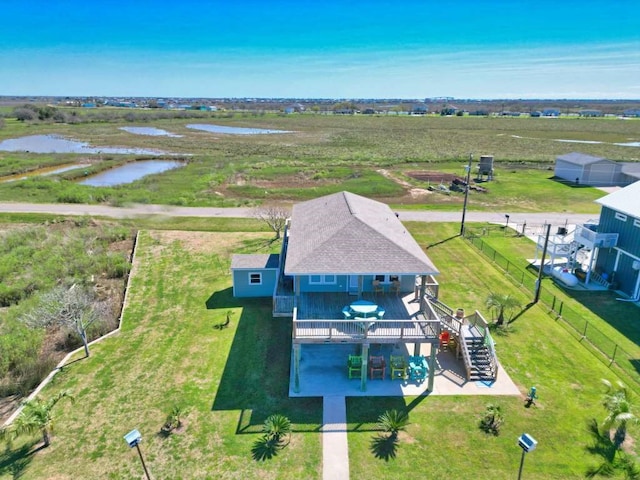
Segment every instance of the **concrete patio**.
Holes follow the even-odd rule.
[[[466,381],[464,365],[461,359],[456,359],[454,352],[444,351],[436,353],[437,365],[433,392],[427,392],[427,381],[420,383],[391,379],[389,375],[389,355],[414,355],[414,344],[399,344],[371,345],[370,355],[383,355],[387,363],[385,379],[368,379],[366,392],[360,391],[361,379],[347,379],[347,358],[349,354],[356,354],[357,344],[304,344],[301,349],[300,366],[300,390],[297,394],[293,388],[293,364],[291,368],[289,397],[361,396],[416,396],[425,394],[432,395],[523,395],[527,387],[520,391],[500,365],[496,382]],[[431,349],[430,344],[421,344],[419,353],[428,357]]]

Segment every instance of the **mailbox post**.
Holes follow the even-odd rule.
[[[124,436],[125,441],[126,441],[130,448],[136,447],[137,451],[143,467],[147,480],[151,480],[150,476],[145,463],[140,449],[139,444],[142,438],[140,433],[136,428]]]
[[[538,442],[532,437],[528,434],[524,433],[518,438],[518,444],[522,449],[522,455],[519,470],[518,476],[518,480],[521,480],[521,477],[526,453],[533,451],[536,447]]]

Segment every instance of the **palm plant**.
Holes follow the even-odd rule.
[[[408,413],[399,411],[395,409],[387,410],[378,417],[378,427],[389,434],[391,438],[396,438],[399,432],[405,430],[409,423]]]
[[[610,381],[603,379],[602,382],[607,388],[603,400],[603,406],[607,411],[607,415],[602,423],[602,427],[605,431],[615,426],[616,430],[614,436],[614,444],[618,449],[622,444],[626,437],[627,425],[630,423],[637,423],[638,419],[632,411],[632,403],[631,394],[625,385],[621,382],[617,382],[615,388]]]
[[[480,422],[480,428],[487,433],[491,433],[496,436],[499,434],[499,430],[501,426],[504,421],[504,417],[500,406],[496,404],[488,404],[484,415]]]
[[[508,294],[504,294],[493,292],[492,291],[487,298],[485,303],[487,307],[497,313],[497,318],[496,325],[500,326],[504,324],[504,319],[505,313],[517,308],[520,308],[521,304],[516,298]]]
[[[281,414],[271,414],[265,421],[263,425],[263,432],[265,433],[265,437],[277,443],[279,443],[283,436],[291,434],[291,421],[285,416]]]
[[[182,427],[182,417],[184,417],[186,410],[185,408],[178,405],[174,405],[171,410],[167,417],[165,424],[162,428],[166,431],[170,431],[174,429]]]
[[[18,436],[27,433],[32,433],[38,431],[42,434],[44,447],[49,446],[51,441],[50,435],[54,427],[54,418],[52,410],[57,403],[63,398],[68,398],[73,402],[75,398],[67,391],[63,391],[46,401],[35,399],[24,402],[22,412],[17,418],[13,427],[15,435]]]

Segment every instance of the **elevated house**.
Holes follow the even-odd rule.
[[[551,256],[553,265],[553,257],[565,258],[567,262],[567,271],[572,270],[578,278],[584,281],[585,286],[605,287],[619,291],[627,296],[633,301],[640,301],[640,180],[626,187],[596,200],[602,206],[599,220],[576,226],[575,231],[565,236],[554,236],[549,239],[547,251]],[[542,250],[545,238],[541,235],[538,240],[536,255]]]
[[[361,390],[366,390],[368,358],[371,346],[412,344],[415,356],[423,343],[431,346],[428,361],[428,386],[432,389],[436,367],[435,360],[442,332],[447,331],[455,341],[457,353],[465,365],[468,380],[495,379],[497,375],[497,361],[486,322],[477,311],[467,316],[460,310],[455,312],[438,300],[438,270],[390,208],[385,204],[347,192],[340,192],[294,205],[284,233],[281,253],[278,259],[278,279],[273,289],[273,317],[292,317],[292,382],[295,393],[300,389],[300,357],[305,345],[351,344],[362,358],[361,373]],[[242,281],[257,280],[264,259],[243,259],[234,256],[235,273],[241,272]],[[345,309],[361,302],[375,305],[377,315],[360,317]],[[239,290],[234,274],[234,292]]]
[[[640,300],[640,181],[628,186],[596,201],[602,206],[598,225],[596,229],[598,233],[612,233],[617,235],[617,242],[609,248],[600,248],[596,259],[595,266],[596,271],[606,276],[613,288],[622,292],[635,301]]]

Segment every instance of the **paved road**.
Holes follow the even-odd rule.
[[[79,215],[98,216],[116,218],[133,218],[142,216],[159,215],[178,217],[253,217],[253,209],[249,208],[180,207],[161,205],[137,205],[126,207],[115,207],[99,205],[65,204],[46,204],[3,202],[0,206],[0,212],[5,213],[11,212],[18,213],[44,213],[62,215]],[[504,223],[506,219],[505,214],[509,214],[509,223],[534,225],[548,223],[555,225],[584,223],[589,220],[598,218],[598,214],[544,213],[477,212],[467,212],[466,222],[487,222]],[[440,222],[461,222],[461,211],[453,212],[431,211],[408,211],[398,210],[399,219],[409,221]]]

